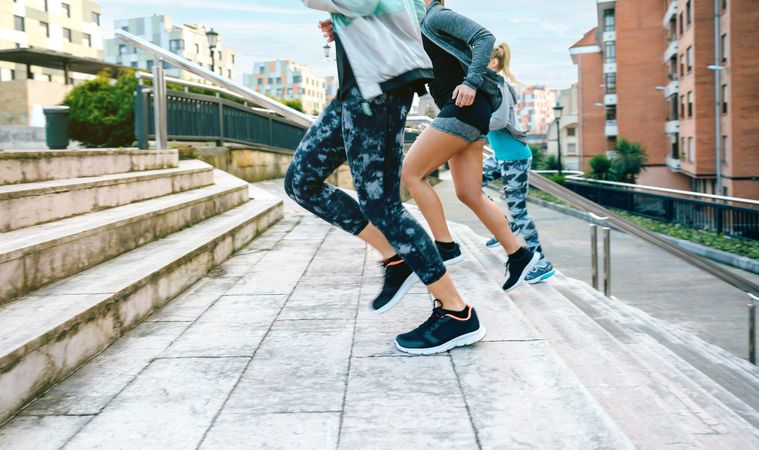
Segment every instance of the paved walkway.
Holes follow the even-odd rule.
[[[673,323],[711,343],[721,347],[745,359],[748,351],[748,297],[741,291],[734,288],[652,245],[620,232],[612,232],[612,293],[626,303],[638,307],[654,317]],[[588,222],[530,203],[529,210],[537,225],[547,256],[566,275],[590,283],[590,250]],[[436,187],[444,204],[449,220],[467,225],[482,236],[489,236],[489,232],[469,210],[457,200],[451,181],[444,181]],[[733,268],[742,275],[759,283],[759,276]],[[505,202],[493,191],[493,197],[503,210],[508,211]],[[602,252],[601,237],[599,232],[599,252]]]

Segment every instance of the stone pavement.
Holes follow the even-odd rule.
[[[656,247],[624,233],[612,231],[612,294],[621,300],[646,312],[654,317],[667,321],[695,334],[706,341],[723,348],[744,359],[748,353],[748,297],[744,293]],[[528,208],[536,223],[548,258],[568,276],[590,283],[590,246],[588,222],[529,202]],[[456,199],[452,184],[447,178],[448,172],[441,174],[445,181],[436,186],[447,213],[448,219],[468,226],[487,239],[489,233],[469,209]],[[731,268],[743,276],[759,284],[759,275]],[[495,190],[489,192],[504,212],[508,207]],[[599,258],[602,254],[601,235],[599,231]]]
[[[370,312],[367,304],[380,288],[381,274],[374,255],[360,241],[289,205],[284,219],[57,386],[46,393],[0,429],[0,449],[265,448],[409,448],[663,448],[740,448],[759,438],[756,429],[695,385],[682,390],[671,385],[672,373],[658,372],[662,359],[650,365],[625,353],[624,344],[604,331],[554,289],[560,282],[581,289],[563,276],[537,287],[521,287],[506,297],[477,257],[477,237],[464,227],[453,227],[457,237],[468,246],[465,261],[451,269],[458,285],[476,305],[489,334],[482,343],[432,357],[410,357],[395,350],[391,340],[429,317],[431,302],[423,287],[417,286],[399,306],[380,317]],[[529,305],[530,314],[555,325],[534,325],[512,299]]]

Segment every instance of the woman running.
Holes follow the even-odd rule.
[[[396,304],[419,278],[437,300],[432,316],[415,330],[398,336],[394,344],[402,351],[415,354],[432,354],[446,351],[454,347],[475,343],[484,337],[485,329],[480,325],[474,308],[463,301],[456,289],[431,238],[401,204],[399,185],[403,151],[405,121],[415,92],[425,92],[424,85],[432,76],[431,63],[422,46],[419,24],[425,10],[420,0],[302,0],[307,7],[331,13],[331,19],[319,24],[327,37],[335,40],[339,83],[339,94],[327,107],[308,131],[296,151],[285,178],[285,191],[294,201],[321,218],[360,238],[376,249],[384,259],[385,277],[383,289],[371,306],[377,312],[384,312]],[[346,160],[350,168],[359,201],[325,183],[325,179]]]
[[[527,210],[527,197],[529,186],[528,177],[532,162],[532,153],[525,141],[517,137],[506,128],[489,132],[488,138],[495,153],[483,161],[483,186],[502,177],[504,195],[508,205],[511,218],[511,231],[516,235],[521,233],[533,253],[540,255],[540,260],[526,276],[525,281],[531,285],[547,279],[555,274],[555,270],[549,260],[545,257],[534,222]],[[517,83],[516,78],[510,70],[511,50],[505,42],[493,50],[489,68],[503,75],[509,83]],[[494,248],[500,245],[497,238],[494,236],[484,244],[490,248]],[[509,89],[513,94],[513,88],[509,85]]]
[[[508,222],[496,205],[485,196],[481,189],[483,154],[484,145],[494,107],[493,97],[500,94],[497,87],[497,75],[487,68],[495,41],[493,35],[479,24],[446,8],[442,0],[425,0],[427,10],[422,25],[424,47],[433,63],[434,79],[429,85],[431,93],[440,111],[439,115],[414,143],[403,164],[402,178],[432,230],[439,252],[444,260],[455,261],[461,256],[460,248],[452,239],[440,200],[426,177],[445,162],[449,162],[457,197],[473,211],[482,222],[497,238],[509,256],[507,279],[502,288],[507,292],[519,285],[540,257],[521,245],[510,230]]]

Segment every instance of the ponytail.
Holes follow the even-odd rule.
[[[514,83],[518,82],[515,76],[510,70],[511,54],[510,47],[506,43],[502,43],[493,49],[491,59],[497,60],[497,64],[496,71],[502,73],[510,82]]]

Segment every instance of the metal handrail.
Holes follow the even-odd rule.
[[[759,286],[737,275],[718,266],[702,257],[693,254],[603,207],[534,172],[529,180],[533,186],[587,212],[608,217],[608,223],[620,230],[637,237],[670,253],[747,293],[759,296]],[[261,94],[195,64],[147,41],[122,30],[115,30],[116,37],[155,56],[160,61],[165,61],[222,87],[253,102],[263,105],[293,122],[305,127],[312,126],[314,118],[284,105]],[[408,116],[408,122],[412,124],[429,125],[433,120],[425,116]],[[484,154],[493,154],[493,150],[486,146]]]
[[[269,98],[264,95],[217,74],[150,42],[120,29],[115,31],[115,36],[129,44],[151,54],[160,62],[164,61],[224,88],[250,101],[263,106],[297,124],[309,128],[313,122],[314,118],[289,107]]]

